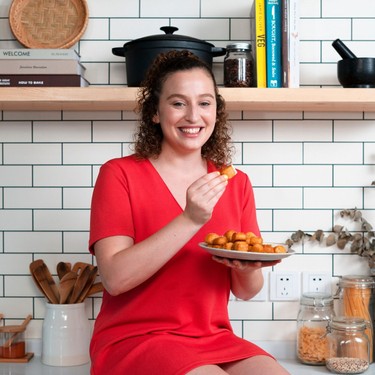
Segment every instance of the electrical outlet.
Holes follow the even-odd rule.
[[[294,301],[299,299],[300,295],[300,272],[284,271],[270,272],[270,301]]]
[[[268,272],[264,271],[263,270],[264,283],[262,288],[251,300],[251,301],[262,302],[267,301],[268,293]]]
[[[311,272],[303,272],[303,293],[310,292],[318,292],[332,294],[332,278],[331,274],[327,273]]]

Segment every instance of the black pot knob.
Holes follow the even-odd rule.
[[[159,29],[165,32],[165,34],[172,34],[179,29],[177,27],[169,26],[164,26]]]

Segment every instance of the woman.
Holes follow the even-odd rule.
[[[157,57],[143,84],[139,99],[140,124],[136,135],[134,155],[112,160],[103,165],[97,180],[92,201],[90,249],[95,255],[105,289],[101,310],[97,318],[91,344],[92,375],[116,375],[242,374],[283,375],[288,374],[270,355],[251,343],[235,336],[230,325],[227,309],[229,292],[242,299],[248,299],[257,294],[263,284],[261,268],[265,265],[260,262],[242,262],[212,257],[198,245],[209,232],[223,233],[228,229],[251,231],[259,235],[252,189],[247,176],[240,171],[229,181],[217,169],[230,162],[231,152],[223,98],[220,96],[211,69],[188,51],[173,51]]]

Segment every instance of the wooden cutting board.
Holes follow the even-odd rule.
[[[0,363],[26,363],[30,361],[30,360],[34,355],[34,353],[29,352],[31,353],[26,353],[26,355],[24,357],[20,358],[0,358]]]

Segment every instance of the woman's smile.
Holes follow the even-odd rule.
[[[183,127],[178,129],[184,134],[191,135],[196,135],[200,132],[202,128],[200,127]]]

